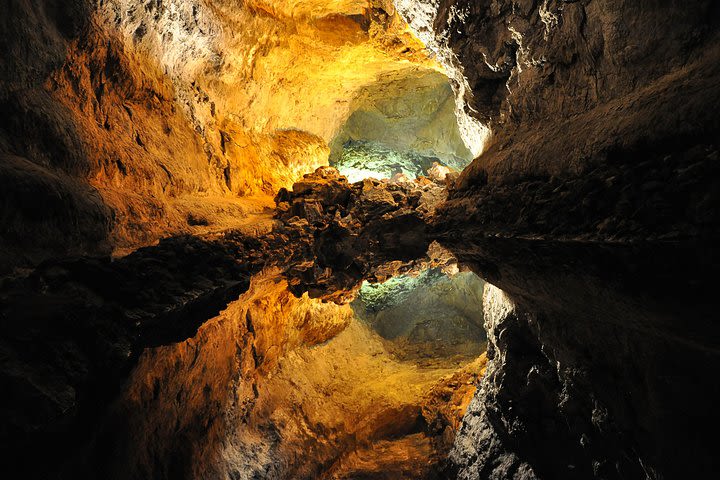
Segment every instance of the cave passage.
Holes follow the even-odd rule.
[[[210,450],[220,449],[221,457],[212,469],[245,478],[290,478],[415,480],[436,478],[441,472],[456,433],[486,366],[482,305],[485,283],[471,272],[458,273],[455,265],[444,269],[428,268],[387,279],[384,283],[364,284],[352,304],[338,304],[291,294],[287,284],[294,282],[278,269],[266,269],[253,276],[246,291],[188,341],[144,351],[113,414],[112,444],[124,453],[116,458],[131,458],[135,474],[142,476],[163,467],[178,474],[203,467],[196,459],[166,457],[181,446],[187,435],[200,435]],[[207,431],[191,434],[175,433],[195,426],[202,417],[209,422]],[[144,454],[173,462],[159,465],[143,465]],[[177,416],[177,424],[162,421],[168,415]],[[144,431],[154,431],[153,437],[137,436]]]
[[[330,142],[330,165],[335,167],[352,182],[371,177],[382,179],[400,175],[411,180],[424,175],[435,163],[448,167],[453,171],[461,171],[474,158],[461,133],[458,123],[458,110],[455,93],[446,74],[433,70],[407,69],[383,76],[375,82],[360,88],[351,102],[351,113]]]
[[[483,325],[484,317],[482,303],[484,281],[471,272],[455,273],[451,276],[436,268],[431,268],[412,275],[400,275],[380,284],[364,282],[356,299],[350,304],[357,317],[367,324],[384,339],[394,355],[403,360],[414,361],[421,365],[461,364],[475,359],[484,352],[486,337]]]
[[[662,480],[716,478],[720,467],[716,441],[720,430],[720,326],[717,297],[720,253],[720,2],[709,0],[662,1],[590,0],[6,0],[0,16],[0,445],[4,478],[55,480]]]

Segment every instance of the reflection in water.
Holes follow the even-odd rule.
[[[667,478],[688,478],[717,470],[717,458],[710,450],[720,422],[717,406],[720,396],[720,385],[715,381],[720,362],[720,340],[715,287],[719,264],[717,250],[703,245],[658,244],[618,245],[536,241],[474,240],[468,238],[448,240],[444,243],[461,261],[508,294],[528,316],[495,332],[503,355],[495,360],[501,376],[487,386],[495,409],[490,415],[495,420],[524,425],[520,430],[504,431],[519,452],[532,462],[536,471],[554,477],[572,475],[582,478],[623,474],[629,478],[663,476]]]
[[[391,350],[397,357],[414,361],[423,365],[469,361],[478,357],[485,349],[486,337],[483,328],[483,314],[482,301],[484,282],[472,272],[455,273],[452,277],[435,268],[431,268],[414,275],[401,275],[390,279],[383,283],[373,284],[364,282],[356,299],[351,305],[356,314],[384,339]]]

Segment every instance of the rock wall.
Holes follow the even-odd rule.
[[[350,308],[295,297],[287,291],[287,284],[277,279],[277,273],[266,272],[255,277],[248,291],[217,317],[208,321],[193,338],[181,343],[146,351],[130,379],[129,384],[105,433],[94,447],[101,456],[110,448],[109,460],[94,474],[111,478],[204,478],[246,473],[254,468],[261,472],[270,465],[262,459],[262,442],[252,451],[235,453],[238,458],[225,457],[221,451],[232,448],[231,431],[246,428],[263,383],[270,372],[274,371],[284,354],[300,345],[314,345],[333,337],[348,325]],[[266,435],[272,435],[272,425],[266,425]],[[247,464],[240,465],[242,454]]]
[[[483,328],[482,294],[484,282],[471,272],[456,272],[450,277],[438,269],[427,269],[415,275],[402,275],[392,278],[381,284],[364,283],[351,305],[357,317],[365,322],[386,341],[386,345],[400,359],[414,361],[421,365],[431,365],[444,362],[449,363],[476,358],[485,351],[485,334]]]
[[[0,41],[5,57],[0,74],[0,100],[5,114],[0,122],[3,233],[3,264],[5,270],[62,254],[124,252],[172,234],[228,229],[268,205],[269,196],[328,161],[328,144],[349,114],[349,105],[358,90],[376,81],[379,76],[407,70],[434,71],[438,68],[387,2],[293,2],[165,1],[156,2],[75,0],[71,2],[12,0],[2,20],[3,32]],[[260,202],[249,197],[265,195]]]
[[[448,451],[457,425],[472,394],[483,361],[453,367],[418,369],[415,364],[399,361],[386,350],[381,339],[354,317],[350,307],[291,295],[277,268],[255,275],[247,292],[216,317],[207,321],[195,336],[177,344],[146,350],[89,450],[92,463],[72,467],[90,477],[119,478],[356,478],[361,475],[390,479],[433,478]]]
[[[615,0],[595,0],[578,2],[542,1],[510,2],[418,1],[398,2],[400,12],[434,44],[445,62],[455,65],[466,79],[468,111],[492,131],[493,138],[486,150],[461,176],[442,217],[458,224],[487,225],[488,235],[607,239],[687,234],[717,229],[717,180],[718,120],[712,106],[718,101],[718,25],[720,14],[714,2],[698,1],[682,6],[661,1],[640,4]]]
[[[426,179],[396,185],[369,180],[351,185],[331,167],[322,167],[278,196],[277,218],[264,234],[244,229],[174,237],[116,259],[97,257],[45,261],[26,275],[1,279],[0,289],[0,379],[6,392],[0,403],[0,439],[16,469],[29,478],[197,478],[250,473],[275,478],[315,478],[321,474],[351,477],[362,474],[401,478],[430,477],[440,469],[484,362],[440,362],[419,368],[418,363],[397,358],[381,337],[353,317],[350,307],[335,304],[349,301],[364,279],[383,280],[395,274],[432,266],[451,269],[455,260],[435,244],[429,246],[424,220],[442,198],[443,187]],[[47,450],[44,463],[32,461],[37,450]],[[476,294],[463,288],[458,297]]]
[[[717,239],[718,207],[718,6],[708,0],[685,2],[600,0],[564,1],[397,1],[398,8],[429,50],[413,37],[388,2],[204,1],[109,2],[12,0],[2,18],[0,82],[0,197],[2,268],[33,265],[47,257],[133,248],[170,234],[202,231],[210,237],[172,239],[117,261],[91,259],[45,263],[30,275],[2,281],[2,377],[12,394],[3,397],[3,438],[26,468],[68,472],[69,476],[198,477],[250,470],[259,474],[311,476],[322,470],[350,475],[390,471],[388,459],[404,451],[412,461],[437,456],[453,439],[457,416],[473,391],[471,371],[435,383],[421,378],[436,399],[386,398],[370,379],[396,372],[400,394],[408,371],[373,364],[378,340],[347,319],[348,309],[307,297],[348,301],[364,278],[380,280],[412,269],[437,237],[465,264],[505,292],[488,289],[489,373],[463,421],[447,471],[462,478],[704,478],[718,471],[714,447],[720,392],[711,374],[720,367],[714,285],[719,257],[706,243]],[[448,191],[430,181],[348,183],[330,169],[321,169],[277,195],[276,230],[260,198],[327,160],[328,144],[351,111],[350,98],[388,73],[438,70],[433,53],[448,71],[467,109],[456,112],[462,136],[474,148],[483,145],[483,127],[492,132],[492,141]],[[313,395],[342,387],[345,375],[292,375],[306,366],[325,371],[332,355],[351,365],[348,350],[360,344],[366,384],[388,408],[377,411],[345,390],[342,399],[354,414],[338,421],[314,406],[282,403],[288,384]],[[267,266],[270,252],[285,269],[286,284],[265,276],[222,314],[212,316],[248,287],[248,273]],[[212,235],[253,213],[267,236]],[[302,465],[302,455],[319,433],[332,440],[316,449],[316,464]],[[381,432],[363,429],[358,420],[376,413]],[[110,416],[105,408],[120,388],[124,395]],[[363,462],[376,439],[382,453]],[[394,416],[402,419],[400,432],[391,428]],[[531,237],[530,243],[501,237]],[[38,463],[36,451],[50,452]]]
[[[375,82],[360,89],[350,106],[350,115],[331,141],[330,163],[335,166],[341,157],[344,145],[349,141],[363,141],[379,144],[394,152],[409,153],[435,158],[457,170],[462,170],[474,157],[463,141],[455,115],[455,97],[447,76],[441,72],[429,70],[397,71],[383,76]],[[377,158],[378,167],[371,164],[352,165],[356,168],[383,173],[391,159]],[[419,172],[425,174],[426,167]]]
[[[489,341],[487,355],[490,361],[480,388],[469,405],[449,457],[448,477],[462,479],[477,479],[481,478],[496,479],[520,479],[529,480],[537,478],[532,466],[518,456],[506,443],[505,433],[500,425],[504,425],[508,421],[497,411],[496,404],[501,396],[505,396],[504,373],[513,370],[517,379],[528,372],[527,364],[533,361],[509,354],[508,347],[516,348],[519,338],[507,326],[513,322],[517,328],[530,320],[529,316],[517,312],[513,303],[502,291],[490,284],[486,284],[483,295],[483,308],[486,320],[485,326]]]
[[[712,290],[706,281],[717,273],[717,250],[690,245],[636,245],[632,247],[497,239],[469,242],[455,250],[461,260],[503,291],[488,286],[483,300],[488,336],[488,372],[464,419],[450,458],[449,478],[479,479],[484,478],[641,478],[664,479],[707,476],[717,469],[717,459],[711,447],[720,418],[713,407],[720,394],[709,373],[720,365]]]
[[[108,407],[121,391],[144,349],[179,342],[195,335],[199,327],[249,288],[249,273],[256,269],[244,254],[246,249],[188,236],[163,240],[158,246],[141,249],[116,261],[104,257],[47,261],[27,276],[0,281],[0,380],[6,393],[0,406],[0,442],[13,462],[12,469],[29,478],[54,478],[79,475],[93,477],[76,464],[88,455],[87,448],[103,425]],[[45,462],[34,461],[36,451],[45,451]],[[101,464],[107,458],[103,454],[95,460]]]

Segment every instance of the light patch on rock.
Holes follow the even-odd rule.
[[[426,46],[445,69],[446,73],[450,79],[455,95],[456,106],[455,111],[460,132],[465,144],[475,157],[483,152],[490,138],[490,129],[469,114],[468,110],[470,109],[465,100],[466,95],[471,95],[471,91],[461,65],[448,45],[444,34],[437,34],[433,27],[440,4],[439,0],[394,0],[397,11],[406,21],[413,32]],[[453,9],[450,13],[459,19],[464,18],[464,12]]]

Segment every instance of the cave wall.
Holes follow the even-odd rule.
[[[124,252],[171,234],[237,227],[238,219],[261,213],[270,200],[252,201],[249,197],[272,194],[328,161],[328,143],[349,113],[349,101],[358,89],[375,81],[379,75],[411,68],[438,69],[388,2],[273,2],[177,1],[145,2],[122,0],[103,2],[80,0],[68,2],[12,0],[2,20],[4,60],[0,79],[0,98],[5,114],[0,124],[3,185],[3,238],[5,269],[62,254]]]
[[[351,305],[357,317],[365,322],[384,339],[389,347],[398,358],[414,361],[421,365],[474,359],[484,352],[486,339],[483,327],[482,295],[484,282],[471,272],[456,272],[452,277],[436,269],[428,269],[413,275],[403,275],[392,278],[381,284],[364,284]]]
[[[715,72],[707,57],[716,55],[717,8],[713,2],[699,0],[683,6],[654,1],[641,4],[616,0],[592,0],[573,2],[548,0],[467,2],[454,0],[397,0],[398,9],[419,37],[436,50],[441,61],[459,69],[467,85],[466,97],[468,110],[497,135],[525,123],[550,124],[583,113],[612,100],[619,100],[620,105],[648,95],[650,90],[663,88],[663,81],[673,81],[672,74],[680,77],[690,74],[701,62],[706,76]],[[673,111],[659,108],[657,114]]]
[[[467,111],[492,130],[492,141],[460,178],[444,212],[445,218],[485,225],[492,234],[522,236],[618,238],[691,234],[717,227],[716,205],[718,120],[712,106],[718,102],[718,23],[720,16],[715,2],[699,1],[681,5],[660,1],[642,3],[607,0],[575,2],[541,1],[514,2],[400,1],[397,7],[420,37],[432,43],[442,61],[461,73],[466,86]]]
[[[351,314],[349,307],[293,296],[287,289],[287,282],[279,280],[277,271],[268,270],[254,277],[248,290],[216,317],[207,321],[194,337],[176,344],[145,350],[108,418],[104,429],[91,449],[95,464],[81,465],[89,477],[120,478],[215,478],[228,475],[245,475],[249,472],[270,473],[270,469],[283,469],[282,459],[267,457],[273,452],[263,451],[274,444],[273,427],[269,421],[259,426],[258,438],[248,451],[235,451],[234,431],[241,435],[250,428],[248,423],[255,410],[260,390],[285,354],[301,345],[314,345],[330,339],[347,327]]]
[[[640,245],[619,247],[595,244],[568,244],[515,240],[485,240],[460,250],[460,258],[489,280],[483,299],[488,344],[488,370],[464,419],[450,457],[448,475],[452,478],[578,478],[649,478],[654,479],[701,478],[718,469],[712,441],[720,419],[714,408],[720,393],[710,373],[719,365],[715,308],[708,279],[717,274],[717,254],[714,249],[692,245]]]
[[[379,336],[354,317],[350,307],[291,294],[280,270],[269,268],[254,276],[248,290],[215,317],[204,323],[193,337],[178,343],[145,350],[86,452],[60,473],[103,478],[363,478],[411,479],[434,478],[442,465],[484,365],[484,358],[458,366],[420,369],[413,363],[402,362],[390,354]]]
[[[718,469],[709,447],[715,435],[717,389],[696,366],[716,370],[718,348],[711,285],[717,258],[701,250],[611,254],[602,246],[588,254],[535,244],[482,247],[467,240],[514,236],[568,240],[716,240],[718,213],[718,87],[717,8],[713,2],[625,2],[616,0],[493,2],[397,1],[401,13],[451,74],[454,89],[467,103],[459,133],[492,130],[492,142],[452,186],[431,230],[425,224],[446,192],[437,186],[416,185],[410,199],[400,186],[368,181],[353,188],[353,202],[336,176],[316,191],[309,181],[278,196],[278,217],[320,237],[312,262],[303,262],[294,291],[342,295],[358,281],[352,274],[335,284],[323,267],[367,267],[371,246],[386,245],[388,257],[410,260],[434,236],[509,296],[489,311],[490,372],[466,415],[448,469],[464,478],[602,478],[703,476]],[[224,223],[262,209],[264,202],[245,204],[249,195],[266,194],[326,160],[328,142],[351,109],[346,99],[384,74],[414,68],[438,69],[387,4],[358,2],[204,2],[43,2],[39,5],[13,0],[3,18],[0,100],[6,113],[0,121],[3,268],[32,263],[48,256],[131,248],[164,235],[192,230],[190,223]],[[117,476],[204,476],[198,469],[229,474],[238,449],[253,442],[232,437],[256,395],[256,373],[280,363],[279,349],[321,341],[345,328],[347,309],[292,296],[286,286],[268,279],[203,327],[196,338],[145,352],[115,413],[101,427],[90,472],[110,468]],[[136,304],[115,300],[117,280],[96,282],[114,267],[49,266],[27,281],[40,300],[56,289],[61,300],[81,292],[61,320],[73,324],[75,311],[132,325]],[[33,312],[21,287],[3,326],[28,345],[22,322],[5,322]],[[172,290],[182,299],[197,280],[224,291],[213,271]],[[266,451],[236,464],[266,469]],[[291,375],[286,372],[268,398],[276,399]],[[296,459],[306,436],[281,455]],[[33,320],[53,321],[57,303]],[[276,434],[259,421],[253,426],[267,439]],[[346,214],[360,204],[367,211],[357,219]],[[155,306],[160,312],[179,300],[174,296]],[[229,253],[224,259],[235,274],[240,267]],[[267,326],[262,337],[252,323],[259,318]],[[142,255],[129,269],[144,274]],[[92,334],[89,349],[106,353]],[[150,261],[189,257],[183,251]],[[61,400],[72,406],[75,397],[62,391]],[[81,289],[68,271],[80,271]],[[148,300],[134,290],[126,298]],[[413,211],[427,199],[432,208]],[[503,296],[491,291],[489,303]]]

